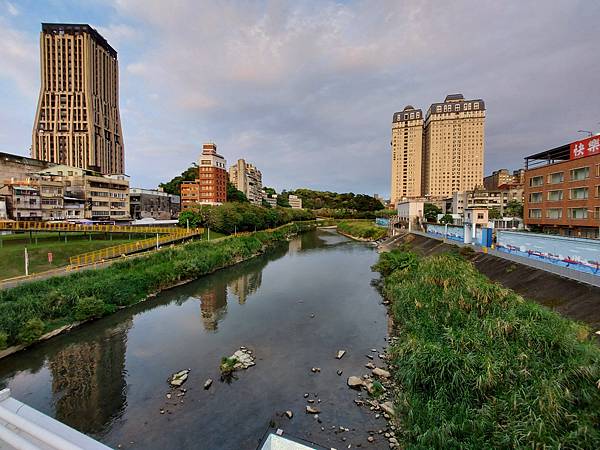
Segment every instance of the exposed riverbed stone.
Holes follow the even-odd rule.
[[[178,387],[180,386],[187,380],[189,372],[189,369],[185,369],[187,370],[182,370],[173,374],[170,379],[169,382],[171,386]]]
[[[386,401],[388,402],[381,403],[380,406],[380,407],[384,412],[393,417],[395,416],[395,411],[393,405],[394,404],[390,401]]]
[[[347,379],[347,383],[349,387],[360,390],[365,384],[364,380],[362,378],[355,376],[351,376]]]
[[[206,380],[204,384],[204,388],[205,390],[209,389],[213,382],[213,380],[209,378],[209,379]]]
[[[337,353],[336,358],[339,359],[340,359],[345,355],[346,351],[344,350],[339,350]]]
[[[320,410],[317,408],[307,405],[306,408],[306,413],[309,414],[319,414]]]
[[[391,375],[390,372],[384,369],[380,368],[377,367],[372,370],[372,374],[379,377],[388,379]]]

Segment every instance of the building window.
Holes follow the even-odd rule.
[[[540,192],[536,192],[534,193],[530,193],[529,200],[532,203],[541,203],[543,199],[543,194]]]
[[[551,208],[553,209],[548,209],[546,212],[546,217],[549,219],[558,219],[562,218],[562,209],[558,208]]]
[[[584,180],[589,178],[589,167],[584,167],[580,168],[570,170],[571,181],[577,181]]]
[[[553,184],[562,183],[564,180],[564,172],[555,172],[557,173],[553,173],[548,176],[548,182],[549,184]]]
[[[535,176],[530,179],[530,186],[533,187],[542,186],[543,184],[543,176]]]
[[[568,210],[569,214],[569,218],[574,219],[587,219],[588,217],[588,210],[585,208],[569,208]]]
[[[542,218],[542,210],[540,209],[529,209],[529,218],[533,218],[537,219]]]
[[[559,201],[563,200],[563,191],[561,190],[555,190],[553,191],[548,191],[548,201]]]
[[[581,187],[583,188],[578,188],[570,189],[570,199],[573,200],[583,200],[588,199],[588,188],[586,187]]]

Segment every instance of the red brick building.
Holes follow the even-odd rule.
[[[597,135],[536,154],[525,158],[526,166],[524,190],[524,224],[531,228],[537,228],[541,231],[567,236],[593,238],[600,238],[600,136]]]
[[[181,195],[182,209],[184,210],[195,204],[216,205],[224,203],[226,199],[228,176],[226,168],[226,161],[222,156],[217,153],[217,146],[213,143],[205,143],[200,157],[199,164],[198,176],[196,180],[192,182],[183,182],[181,185]]]

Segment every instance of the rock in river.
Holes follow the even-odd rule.
[[[381,403],[380,406],[381,409],[392,417],[395,416],[395,411],[393,405],[391,401],[386,401],[388,402]]]
[[[319,414],[320,410],[311,406],[307,405],[306,408],[306,413],[309,414]]]
[[[172,375],[172,376],[169,382],[171,386],[178,387],[182,385],[187,379],[188,377],[189,369],[187,370],[182,370]]]
[[[204,388],[205,390],[209,389],[213,382],[213,380],[209,378],[209,379],[206,380],[204,384]]]
[[[347,382],[348,386],[355,389],[359,389],[364,385],[364,381],[359,377],[354,376],[350,376],[347,380]]]
[[[372,370],[372,374],[379,377],[384,378],[389,378],[391,375],[389,371],[377,367]]]
[[[339,350],[337,353],[336,357],[337,359],[341,359],[344,355],[347,352],[344,350]]]

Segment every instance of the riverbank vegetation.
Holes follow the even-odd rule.
[[[120,308],[134,304],[145,299],[151,294],[175,285],[183,281],[190,280],[257,255],[269,247],[293,234],[316,227],[315,222],[292,223],[277,229],[234,237],[227,237],[213,242],[199,241],[164,249],[149,255],[118,262],[104,269],[82,271],[68,276],[51,278],[43,281],[32,282],[12,289],[0,291],[0,345],[5,346],[34,342],[44,333],[68,324],[109,314]]]
[[[244,231],[254,231],[272,228],[294,221],[314,220],[314,214],[307,210],[276,207],[272,208],[265,208],[247,203],[231,202],[216,206],[203,205],[194,206],[181,213],[179,217],[179,224],[183,227],[188,225],[193,228],[202,227],[225,234]]]
[[[398,389],[395,405],[402,424],[404,446],[414,448],[600,448],[600,349],[590,340],[588,329],[518,295],[490,281],[478,272],[473,265],[455,253],[419,258],[411,253],[396,251],[382,254],[374,269],[383,273],[385,294],[391,303],[391,311],[398,330],[395,342],[389,349],[394,379]]]
[[[387,234],[387,229],[383,227],[375,225],[372,221],[353,221],[351,222],[341,222],[337,224],[337,229],[341,232],[352,237],[368,240],[377,240],[383,237]]]

